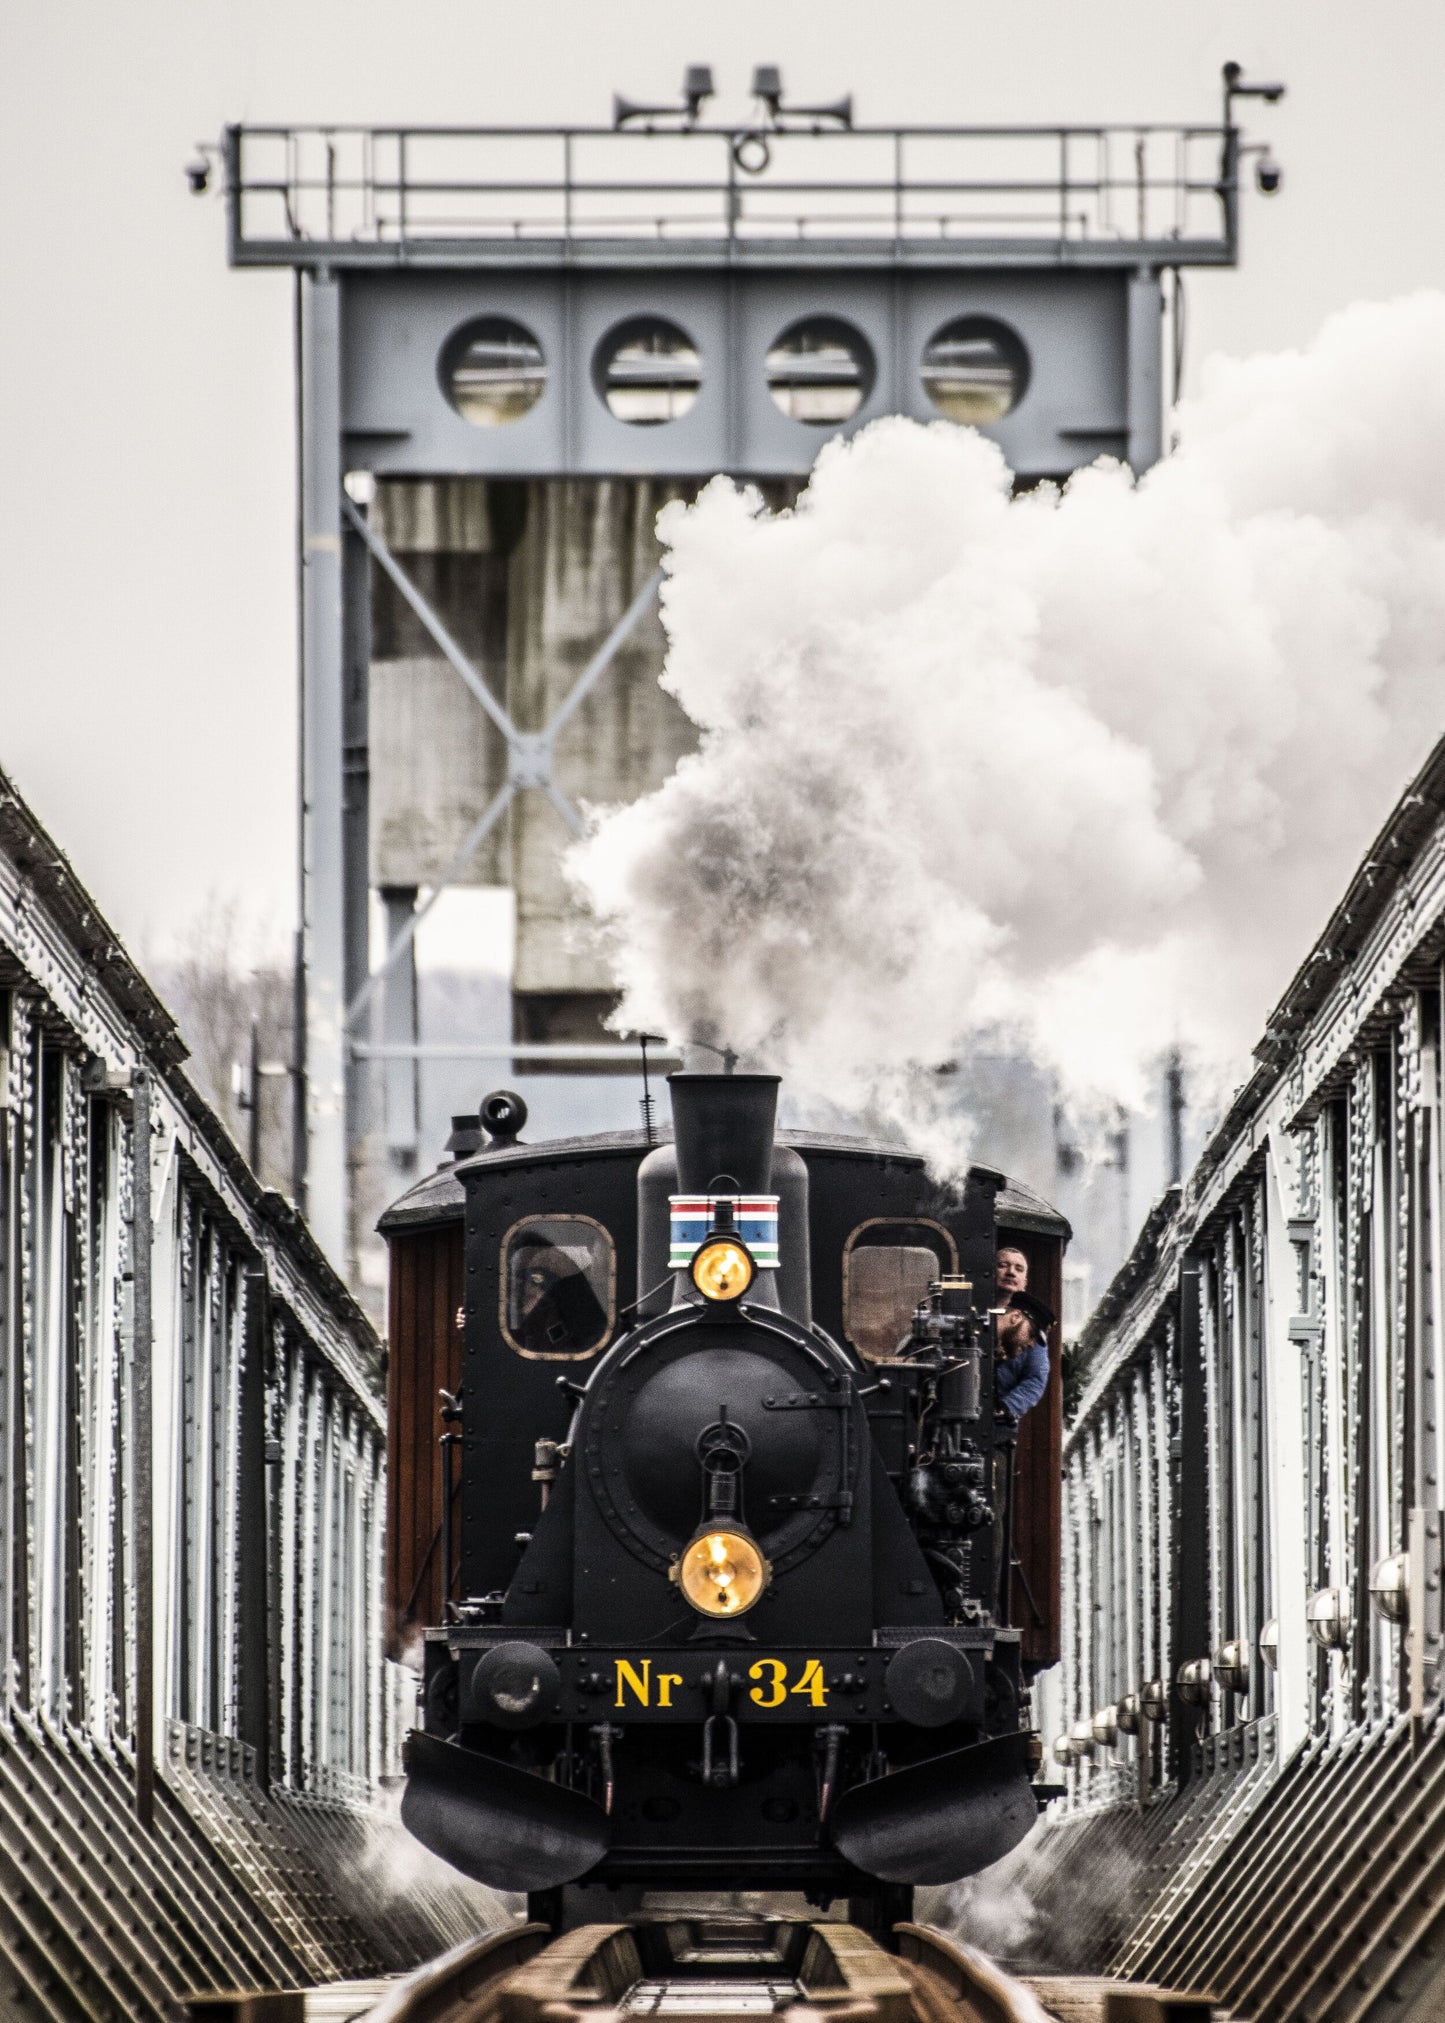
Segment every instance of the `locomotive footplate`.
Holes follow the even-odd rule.
[[[723,1710],[746,1725],[894,1721],[931,1729],[960,1721],[982,1725],[1013,1653],[996,1652],[999,1635],[990,1625],[880,1633],[878,1645],[804,1649],[737,1644],[642,1649],[563,1645],[489,1629],[450,1629],[446,1642],[455,1660],[461,1721],[529,1726],[543,1721],[696,1724]],[[518,1700],[517,1662],[523,1667],[525,1710]]]

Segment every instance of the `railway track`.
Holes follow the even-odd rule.
[[[897,1953],[886,1952],[870,1935],[847,1923],[693,1912],[636,1924],[589,1925],[553,1938],[542,1924],[522,1925],[472,1939],[405,1977],[384,1982],[335,1983],[314,1990],[206,1995],[188,2004],[192,2023],[757,2023],[772,2017],[783,2023],[1211,2023],[1215,2011],[1209,1996],[1080,1977],[1015,1978],[970,1946],[924,1925],[899,1925]]]

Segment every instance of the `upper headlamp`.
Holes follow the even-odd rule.
[[[705,1241],[692,1259],[690,1269],[694,1285],[704,1298],[710,1301],[723,1302],[739,1299],[749,1289],[755,1275],[754,1261],[747,1247],[735,1236],[721,1232]]]
[[[697,1291],[709,1302],[733,1302],[753,1289],[758,1273],[778,1269],[778,1195],[711,1193],[670,1196],[670,1269],[688,1272]]]

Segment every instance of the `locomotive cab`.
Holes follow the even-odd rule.
[[[640,1132],[528,1148],[509,1131],[403,1199],[383,1222],[393,1253],[392,1432],[420,1449],[427,1387],[444,1367],[442,1466],[393,1465],[390,1595],[398,1644],[427,1605],[421,1727],[408,1744],[403,1820],[433,1850],[485,1883],[539,1895],[570,1885],[798,1888],[817,1900],[846,1894],[865,1923],[898,1914],[914,1884],[956,1880],[1001,1858],[1036,1818],[1027,1682],[1057,1652],[1058,1343],[1046,1396],[1015,1439],[993,1399],[994,1252],[1002,1236],[1026,1250],[1039,1293],[1056,1291],[1065,1225],[1046,1206],[983,1167],[948,1191],[900,1148],[814,1135],[776,1139],[776,1078],[746,1075],[672,1076],[674,1142],[650,1147]],[[461,1354],[443,1324],[458,1281]]]

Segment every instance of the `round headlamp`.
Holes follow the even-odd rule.
[[[670,1571],[686,1599],[702,1615],[714,1618],[736,1617],[748,1611],[764,1592],[772,1572],[756,1542],[747,1533],[734,1529],[714,1528],[697,1534]]]
[[[720,1234],[708,1238],[694,1255],[690,1269],[694,1284],[702,1296],[709,1301],[724,1302],[739,1299],[749,1288],[755,1275],[754,1261],[748,1248],[734,1235]]]

